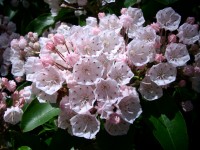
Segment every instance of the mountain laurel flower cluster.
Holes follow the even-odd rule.
[[[57,126],[68,131],[72,135],[89,139],[93,139],[100,130],[101,123],[109,134],[114,136],[127,134],[130,126],[142,114],[142,108],[140,102],[141,98],[149,101],[153,101],[162,97],[165,89],[171,88],[182,85],[185,82],[190,82],[193,90],[200,93],[200,53],[198,47],[200,41],[198,27],[190,17],[186,22],[180,25],[181,20],[181,16],[170,7],[165,8],[157,12],[156,17],[157,22],[144,26],[145,20],[141,9],[129,7],[130,8],[123,8],[119,17],[114,14],[109,14],[99,13],[98,20],[93,17],[87,17],[85,26],[67,25],[63,23],[55,30],[55,33],[49,33],[47,37],[38,37],[36,33],[29,32],[26,36],[15,39],[11,42],[12,56],[11,55],[12,69],[12,74],[17,78],[25,78],[33,84],[14,94],[19,97],[18,101],[23,100],[23,103],[30,103],[35,96],[41,103],[59,103],[61,111],[57,120]],[[7,109],[4,116],[4,120],[13,124],[19,122],[23,112],[20,104]],[[105,1],[109,3],[113,1]],[[182,84],[179,84],[180,80]]]
[[[0,75],[2,76],[6,76],[9,72],[9,68],[11,64],[10,60],[11,52],[10,43],[13,39],[18,38],[19,38],[20,35],[16,33],[15,34],[16,29],[16,25],[11,21],[10,20],[8,17],[0,15]]]

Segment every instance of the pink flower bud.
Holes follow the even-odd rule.
[[[183,70],[183,74],[187,76],[193,76],[194,72],[194,67],[190,65],[186,65],[188,66],[185,66]]]
[[[105,13],[101,12],[99,13],[98,14],[98,18],[101,19],[101,18],[105,17]]]
[[[3,86],[7,87],[9,84],[8,79],[4,77],[1,78],[2,84]]]
[[[127,10],[127,8],[122,8],[120,12],[122,13],[120,14],[125,14]]]
[[[20,49],[24,49],[27,45],[27,43],[26,39],[23,38],[25,37],[21,37],[18,43],[18,44],[20,48]]]
[[[195,66],[194,69],[195,74],[196,74],[200,75],[200,67]]]
[[[179,86],[180,87],[185,87],[186,85],[186,81],[185,80],[181,80],[181,82],[180,80],[178,84]]]
[[[33,48],[36,50],[39,50],[40,46],[38,42],[36,42],[33,44]]]
[[[194,24],[195,20],[195,18],[193,17],[188,17],[186,20],[186,22],[190,24]]]
[[[49,51],[54,51],[55,50],[55,46],[53,42],[51,41],[50,41],[46,43],[46,49],[51,50]]]
[[[150,26],[157,32],[161,31],[160,30],[160,25],[158,23],[154,23],[154,21]]]
[[[8,85],[7,88],[10,92],[14,92],[16,88],[16,84],[14,80],[10,80]]]
[[[53,40],[55,45],[62,44],[66,43],[65,42],[65,39],[63,35],[61,34],[57,34],[59,33],[55,34],[53,37]]]
[[[165,56],[164,58],[163,54],[156,54],[155,59],[155,61],[159,63],[164,61],[165,60]]]
[[[177,39],[176,35],[172,34],[168,36],[168,42],[171,43],[176,43]]]

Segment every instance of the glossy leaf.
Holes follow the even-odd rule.
[[[153,133],[155,137],[160,143],[164,150],[178,150],[180,149],[185,150],[183,149],[187,150],[188,145],[188,141],[186,127],[185,123],[182,116],[180,112],[177,112],[174,118],[171,120],[165,115],[162,114],[161,117],[157,118],[153,116],[152,116],[148,119],[151,121],[155,128],[153,131]]]
[[[30,147],[26,146],[22,146],[17,149],[18,150],[32,150]]]
[[[54,17],[49,13],[47,14],[43,14],[36,18],[32,21],[31,21],[27,27],[26,26],[26,31],[28,32],[30,31],[38,33],[38,35],[41,35],[45,29],[46,29],[55,23]]]
[[[185,121],[181,113],[176,106],[175,103],[174,99],[170,96],[166,97],[165,95],[165,97],[159,100],[152,102],[145,102],[145,113],[147,116],[147,120],[149,127],[151,127],[154,136],[159,142],[164,150],[179,150],[179,149],[183,150],[187,150],[188,148],[188,140],[187,129]]]
[[[126,7],[132,6],[137,3],[137,0],[125,0],[124,5]]]
[[[21,126],[21,130],[22,128],[23,132],[27,132],[32,130],[41,125],[45,123],[54,117],[58,115],[60,111],[59,108],[55,108],[50,105],[51,104],[45,103],[40,103],[36,100],[33,100],[24,113],[22,117]]]

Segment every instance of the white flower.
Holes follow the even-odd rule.
[[[170,7],[166,7],[168,8],[165,8],[161,10],[158,11],[156,15],[157,22],[158,22],[162,29],[163,27],[166,30],[173,31],[177,29],[179,25],[181,20],[181,16],[177,13]]]
[[[136,95],[131,95],[124,97],[121,99],[120,99],[118,103],[119,109],[120,110],[122,115],[121,115],[124,120],[132,124],[135,120],[135,119],[139,117],[142,112],[142,110],[139,99],[138,94]]]
[[[103,48],[103,44],[101,43],[100,39],[97,35],[95,36],[90,35],[87,33],[83,34],[78,36],[80,36],[77,41],[77,38],[76,41],[75,45],[76,43],[77,52],[81,55],[97,56],[100,54]]]
[[[66,129],[68,130],[68,134],[69,132],[72,136],[72,128],[70,123],[70,119],[77,114],[77,113],[73,111],[70,107],[69,99],[68,96],[64,96],[61,101],[60,104],[61,112],[58,117],[57,124],[58,127],[62,129]]]
[[[140,86],[138,90],[145,99],[150,101],[155,100],[161,97],[162,97],[163,93],[162,88],[152,81],[151,81],[149,76],[147,76],[140,82]]]
[[[172,64],[166,63],[160,63],[156,65],[154,65],[150,68],[149,73],[150,79],[154,82],[159,86],[167,85],[168,84],[174,81],[175,81],[177,72],[176,68],[171,65]]]
[[[24,68],[24,61],[21,60],[17,58],[15,59],[13,59],[12,62],[12,66],[11,73],[15,76],[23,76],[25,71]]]
[[[40,103],[47,103],[45,102],[52,103],[56,103],[57,102],[57,98],[58,94],[56,91],[55,93],[50,95],[41,90],[36,87],[35,83],[33,83],[32,86],[32,93],[34,96],[35,94],[37,98]]]
[[[86,114],[78,114],[76,115],[70,119],[70,122],[72,127],[72,131],[73,135],[80,137],[83,137],[87,139],[91,139],[95,138],[96,134],[99,132],[100,128],[100,123],[96,118],[94,115]]]
[[[186,64],[186,62],[190,60],[190,57],[188,51],[186,47],[186,45],[179,43],[169,43],[171,44],[167,45],[165,53],[165,58],[166,56],[167,61],[175,67],[180,66],[182,66]]]
[[[129,129],[130,123],[127,122],[122,119],[121,116],[116,113],[112,113],[109,117],[109,119],[107,119],[105,124],[104,125],[105,129],[109,134],[114,136],[123,135],[127,134],[127,133]]]
[[[119,84],[124,85],[129,83],[131,78],[134,76],[134,75],[129,67],[126,63],[122,62],[116,62],[111,68],[109,72],[108,71],[108,76],[113,79],[117,81],[118,83]]]
[[[14,125],[21,121],[21,120],[23,113],[22,109],[18,107],[15,107],[11,106],[11,108],[7,108],[7,110],[5,112],[3,118],[4,116],[4,121],[10,123]]]
[[[28,57],[28,58],[25,63],[24,67],[26,75],[26,79],[27,81],[31,81],[34,82],[35,80],[35,74],[37,73],[44,68],[39,58],[40,57]]]
[[[125,11],[124,15],[127,15],[131,17],[133,22],[132,23],[133,26],[142,26],[144,24],[145,20],[143,16],[143,13],[141,9],[137,8],[127,7],[129,8]]]
[[[117,33],[119,33],[122,27],[122,23],[121,25],[119,18],[114,14],[110,15],[112,14],[109,14],[104,17],[100,18],[100,20],[99,25],[100,29],[105,30],[112,30],[116,32]]]
[[[179,37],[179,42],[184,42],[182,43],[187,44],[189,45],[194,43],[199,40],[199,38],[198,27],[196,25],[188,24],[190,23],[185,23],[183,24],[178,28],[178,32],[177,37]]]
[[[127,48],[127,52],[128,60],[133,64],[136,66],[142,66],[146,64],[152,60],[153,55],[155,55],[155,49],[152,44],[149,44],[144,42],[140,40],[133,40],[128,44]]]
[[[90,110],[93,107],[93,103],[95,102],[95,96],[93,90],[90,86],[80,85],[78,85],[70,89],[69,90],[69,97],[71,109],[72,109],[76,112],[79,113],[85,113],[85,112]]]
[[[77,82],[78,83],[84,85],[92,85],[98,82],[98,80],[102,77],[104,69],[104,68],[101,63],[97,60],[89,57],[90,58],[82,58],[74,65],[73,72],[74,78]]]
[[[119,36],[117,33],[112,30],[105,30],[100,33],[100,38],[104,46],[103,51],[103,53],[109,57],[110,56],[111,58],[110,59],[114,58],[115,55],[121,51],[125,50],[125,42],[123,38],[124,37]]]
[[[36,87],[41,90],[50,95],[54,94],[55,93],[61,88],[64,81],[64,79],[62,77],[61,73],[55,68],[51,66],[48,67],[44,69],[43,69],[35,75],[36,79],[35,78]]]
[[[96,85],[96,87],[95,94],[98,100],[107,101],[107,100],[111,102],[111,103],[116,101],[116,97],[117,99],[119,95],[119,88],[117,82],[114,80],[109,78],[105,80],[103,79],[101,79]]]

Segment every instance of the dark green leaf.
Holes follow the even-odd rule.
[[[70,16],[68,14],[74,11],[72,9],[62,8],[58,13],[56,17],[55,18],[56,23],[57,22],[67,18]]]
[[[40,103],[36,100],[33,100],[24,113],[22,117],[21,126],[23,132],[27,132],[32,130],[41,125],[45,123],[54,117],[58,115],[60,111],[59,108],[55,108],[50,105],[51,104],[45,103]]]
[[[54,17],[49,13],[47,14],[43,14],[36,18],[32,21],[31,21],[27,27],[26,26],[26,31],[29,32],[29,31],[36,32],[39,34],[37,35],[41,35],[45,29],[46,29],[55,23]]]
[[[157,118],[154,116],[149,117],[150,123],[151,121],[155,128],[153,131],[153,133],[155,137],[160,143],[163,148],[163,149],[168,150],[180,150],[178,149],[185,150],[183,149],[187,150],[188,145],[188,141],[187,134],[186,125],[182,116],[180,112],[177,112],[173,119],[171,121],[166,115],[162,114],[159,118]]]
[[[30,147],[26,146],[22,146],[17,149],[18,150],[32,150]]]
[[[179,0],[155,0],[158,2],[165,5],[169,5],[174,3],[178,1]]]
[[[137,3],[137,0],[125,0],[124,5],[126,7],[132,6]]]
[[[183,150],[187,150],[188,148],[188,140],[187,129],[185,121],[181,113],[178,109],[173,98],[170,96],[165,96],[161,99],[153,102],[144,102],[144,112],[147,116],[147,120],[148,124],[151,128],[154,136],[159,142],[163,148],[165,150],[179,150],[179,149]]]

